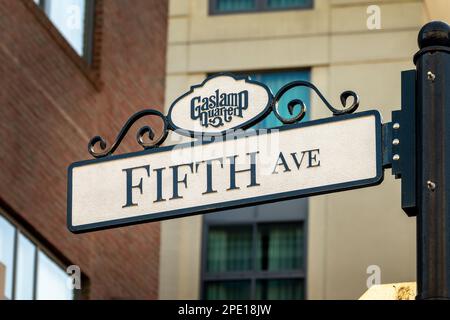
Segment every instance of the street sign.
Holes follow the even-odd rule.
[[[402,178],[402,207],[409,216],[417,216],[417,299],[450,299],[450,208],[449,204],[450,159],[450,99],[446,92],[450,85],[450,25],[434,20],[422,27],[418,37],[419,50],[414,57],[416,70],[402,73],[402,110],[392,112],[392,122],[383,124],[378,111],[367,111],[352,115],[359,105],[359,97],[354,91],[344,91],[340,97],[343,108],[336,108],[329,103],[318,89],[308,81],[298,80],[287,83],[274,96],[264,84],[242,77],[224,73],[211,76],[201,84],[193,86],[172,104],[167,116],[154,109],[146,109],[136,113],[127,121],[111,146],[100,136],[93,137],[88,144],[89,154],[100,159],[77,162],[69,166],[67,218],[68,228],[74,233],[210,212],[380,184],[383,178],[383,169],[391,167],[395,178]],[[311,89],[335,117],[300,123],[306,113],[306,104],[296,97],[287,103],[288,117],[282,116],[279,110],[279,103],[283,95],[295,87],[303,87]],[[158,116],[163,122],[162,134],[157,139],[151,127],[145,125],[137,132],[137,141],[145,151],[115,156],[112,155],[134,123],[144,116]],[[258,130],[248,129],[267,117],[271,112],[285,125],[271,130]],[[167,138],[169,131],[197,139],[185,144],[159,147]],[[348,98],[354,99],[348,107]],[[145,141],[146,134],[151,141]]]
[[[131,153],[78,162],[70,165],[68,175],[68,227],[73,232],[81,232],[222,210],[350,189],[378,184],[383,180],[381,144],[382,139],[380,114],[376,111],[367,111],[359,113],[282,126],[274,129],[247,130],[239,133],[195,141],[179,145],[167,146]]]

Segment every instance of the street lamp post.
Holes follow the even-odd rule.
[[[416,183],[418,212],[417,213],[417,299],[450,299],[450,41],[449,37],[450,27],[445,23],[436,21],[427,24],[420,30],[418,40],[420,51],[415,55],[414,60],[417,69],[416,88],[416,150],[417,178]]]

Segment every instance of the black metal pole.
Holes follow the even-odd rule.
[[[417,95],[416,115],[417,151],[417,198],[418,202],[417,231],[417,299],[450,299],[450,40],[449,36],[450,26],[443,22],[432,22],[427,24],[421,29],[418,39],[420,50],[414,57],[417,69],[416,89]]]

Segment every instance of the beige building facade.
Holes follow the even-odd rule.
[[[340,106],[339,97],[344,90],[353,90],[359,94],[361,101],[359,111],[375,109],[380,111],[384,122],[391,121],[391,111],[400,108],[400,72],[414,68],[412,58],[417,49],[417,33],[423,24],[433,19],[450,20],[449,0],[315,0],[310,8],[268,11],[211,14],[211,7],[217,2],[205,0],[170,0],[165,105],[166,111],[174,99],[188,90],[191,85],[201,82],[208,74],[225,71],[254,73],[289,70],[308,70],[310,79],[335,106]],[[367,289],[367,283],[377,278],[386,283],[415,281],[415,218],[408,218],[400,207],[400,182],[392,177],[390,170],[386,170],[384,181],[380,186],[313,197],[308,199],[307,213],[305,295],[306,299],[358,299]],[[205,252],[203,235],[203,215],[161,222],[161,237],[159,299],[202,299],[202,256]],[[311,92],[310,119],[317,119],[332,116],[315,94]]]

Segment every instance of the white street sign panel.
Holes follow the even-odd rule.
[[[355,114],[329,118],[285,126],[269,130],[248,130],[232,138],[228,136],[218,137],[212,142],[202,143],[196,142],[147,150],[139,152],[74,163],[69,167],[68,192],[68,227],[73,233],[178,217],[325,193],[379,184],[383,180],[381,145],[381,120],[378,111],[368,111]]]

